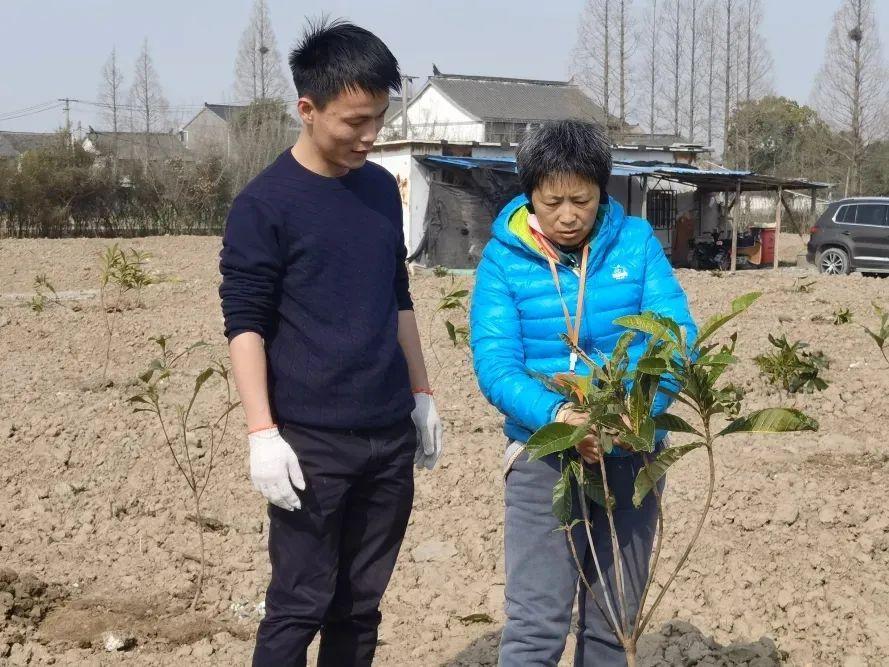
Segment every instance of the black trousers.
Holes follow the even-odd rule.
[[[296,452],[306,480],[306,490],[299,493],[303,508],[292,512],[269,505],[270,526],[269,546],[272,574],[266,597],[266,615],[260,624],[253,659],[254,667],[305,666],[308,647],[319,630],[321,635],[318,665],[328,667],[372,664],[381,617],[379,605],[392,573],[410,515],[414,492],[413,459],[417,442],[414,424],[409,418],[391,427],[365,431],[328,430],[295,426],[284,427],[281,434]]]

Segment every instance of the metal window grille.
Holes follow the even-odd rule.
[[[649,190],[647,197],[647,219],[655,230],[672,230],[677,216],[677,192],[670,190]]]

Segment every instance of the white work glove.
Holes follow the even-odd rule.
[[[272,504],[286,510],[301,509],[301,502],[294,489],[305,490],[305,481],[295,452],[280,434],[277,427],[272,427],[248,435],[250,450],[250,474],[253,487],[258,491]]]
[[[414,393],[416,406],[411,416],[417,430],[417,448],[414,461],[417,469],[426,468],[432,471],[442,451],[443,428],[433,400],[432,396],[426,393]]]

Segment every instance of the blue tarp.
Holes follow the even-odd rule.
[[[829,188],[830,184],[800,179],[791,179],[760,174],[745,170],[712,169],[708,170],[669,164],[637,164],[622,162],[614,162],[611,175],[620,177],[639,176],[649,176],[693,185],[705,191],[719,192],[734,191],[739,187],[746,191],[776,191],[782,188],[788,190],[808,190]],[[516,173],[515,157],[481,158],[430,155],[416,158],[429,165],[444,165],[464,169],[490,169],[501,172]]]
[[[612,170],[612,176],[634,176],[669,173],[677,176],[688,175],[704,175],[736,177],[750,176],[752,172],[746,171],[712,170],[704,170],[678,167],[670,165],[637,165],[620,162],[614,162]],[[445,165],[465,169],[490,169],[514,173],[516,169],[516,159],[511,157],[487,158],[428,155],[421,158],[425,162],[438,165]]]

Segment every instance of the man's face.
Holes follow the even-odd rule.
[[[304,97],[299,100],[298,109],[304,125],[321,157],[332,166],[346,171],[362,167],[383,125],[385,114],[389,104],[388,93],[372,93],[362,90],[345,90],[320,110],[310,98]]]
[[[601,191],[597,184],[572,174],[553,176],[542,181],[532,193],[532,205],[543,232],[551,240],[564,247],[574,247],[581,243],[591,232],[596,220]]]

